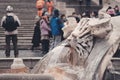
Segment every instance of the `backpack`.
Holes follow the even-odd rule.
[[[17,29],[17,26],[19,26],[18,22],[14,20],[14,17],[12,16],[8,16],[7,14],[5,21],[4,21],[2,26],[4,26],[2,27],[6,29],[5,30],[9,32],[13,31]]]

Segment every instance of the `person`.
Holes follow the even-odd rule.
[[[39,47],[39,45],[41,41],[40,39],[41,39],[40,33],[41,35],[40,28],[40,17],[38,16],[36,16],[35,19],[36,22],[35,23],[34,31],[32,39],[32,42],[33,44],[31,48],[32,52],[35,48]]]
[[[60,18],[59,17],[59,10],[57,9],[56,8],[53,12],[53,16],[51,17],[50,22],[51,31],[53,38],[53,42],[52,42],[50,50],[52,49],[57,45],[59,45],[57,44],[61,42],[61,33],[63,25]]]
[[[41,35],[41,40],[42,50],[42,54],[46,54],[49,50],[49,41],[50,43],[49,38],[49,31],[51,31],[51,30],[48,24],[49,23],[48,20],[48,15],[47,17],[46,13],[47,12],[43,13],[40,21],[40,25]]]
[[[115,5],[114,9],[117,17],[117,15],[120,15],[119,9],[118,5]]]
[[[76,20],[78,24],[80,20],[80,19],[76,13],[74,12],[73,11],[72,16],[67,16],[70,17],[74,17]]]
[[[13,12],[13,7],[11,6],[7,6],[6,11],[7,11],[7,15],[6,13],[5,16],[4,15],[1,21],[1,25],[5,30],[5,35],[6,49],[5,51],[6,57],[10,57],[10,41],[12,40],[14,52],[14,56],[17,57],[18,57],[18,53],[19,55],[18,50],[17,41],[18,41],[17,36],[18,32],[17,27],[19,27],[21,24],[19,19]]]
[[[110,5],[106,11],[106,13],[112,16],[115,16],[116,14],[114,9],[113,9]]]
[[[82,14],[82,17],[89,18],[90,18],[90,12],[91,11],[87,10]]]
[[[78,0],[80,6],[81,5],[83,4],[83,0]]]
[[[64,15],[66,14],[62,14],[60,17],[61,21],[63,25],[64,28],[64,24],[67,20],[66,16]],[[63,34],[64,34],[62,29],[61,34],[61,41],[65,40],[64,39]]]
[[[37,13],[39,17],[41,17],[44,9],[45,3],[45,1],[43,0],[37,0],[36,3],[36,8],[38,9]]]
[[[86,0],[86,6],[90,6],[91,4],[91,0]]]
[[[99,5],[103,5],[103,0],[99,0]]]
[[[49,0],[47,0],[46,4],[47,10],[50,16],[51,14],[52,16],[53,8],[54,10],[54,5],[53,1]]]
[[[62,23],[66,22],[67,20],[67,19],[65,15],[66,14],[62,14],[60,17]]]
[[[98,16],[98,11],[92,11],[90,15],[90,18],[97,18]]]

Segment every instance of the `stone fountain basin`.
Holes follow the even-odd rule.
[[[41,58],[42,60],[42,57],[24,57],[26,58],[22,58],[25,65],[31,70],[36,64]],[[10,69],[10,67],[13,62],[14,58],[0,58],[0,67],[1,71],[3,69]]]
[[[0,74],[0,80],[54,80],[51,76],[47,75],[37,74]]]
[[[25,65],[26,65],[28,69],[26,72],[26,68],[18,69],[10,69],[10,67],[13,62],[14,58],[0,58],[0,80],[54,80],[54,78],[52,78],[52,77],[48,75],[38,74],[31,74],[30,70],[31,72],[31,70],[41,58],[42,57],[31,57],[27,58],[22,58]]]

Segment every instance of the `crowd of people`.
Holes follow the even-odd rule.
[[[39,15],[38,13],[40,24],[40,33],[41,31],[40,35],[41,39],[40,42],[38,38],[38,42],[37,44],[41,43],[42,44],[42,48],[43,54],[45,54],[50,50],[52,49],[57,45],[63,40],[64,40],[62,28],[64,27],[64,23],[67,22],[67,21],[66,15],[64,14],[60,14],[59,10],[54,8],[54,4],[55,3],[51,2],[51,6],[50,7],[52,8],[48,9],[48,6],[45,12],[44,10],[42,13],[42,15]],[[79,15],[75,12],[74,12],[69,16],[67,16],[68,17],[73,17],[75,18],[77,23],[79,23],[80,19],[84,17],[85,19],[85,17],[88,18],[97,18],[98,16],[98,11],[92,11],[86,10],[85,12],[80,15]],[[113,9],[114,13],[114,16],[120,15],[119,8],[118,5],[114,6],[116,7],[112,9],[110,5],[106,11],[106,13],[107,13],[112,16],[113,16],[113,14],[109,14],[110,11],[111,13]],[[43,21],[45,25],[43,26],[41,22],[42,19],[42,23]],[[52,40],[51,44],[50,43],[50,38],[52,38]],[[42,10],[46,8],[44,6]],[[48,0],[49,3],[50,0]],[[46,32],[45,34],[43,33]],[[52,46],[48,46],[50,45],[51,45]],[[35,32],[37,32],[36,30]],[[37,42],[36,40],[35,42]],[[38,44],[37,46],[39,46]],[[32,49],[33,51],[33,48]]]
[[[114,8],[113,9],[110,5],[106,11],[109,15],[113,16],[117,16],[120,15],[119,8],[118,4],[117,6],[116,4]]]
[[[37,12],[37,16],[35,18],[34,32],[32,40],[32,44],[31,50],[33,50],[41,45],[40,44],[41,42],[42,50],[42,54],[45,54],[51,50],[56,46],[63,40],[64,40],[62,28],[64,27],[64,23],[68,21],[65,14],[60,14],[60,11],[58,9],[54,8],[54,4],[52,0],[46,0],[48,1],[42,0],[37,0],[36,3]],[[4,15],[1,21],[1,25],[5,30],[6,40],[5,38],[6,44],[6,49],[5,51],[6,57],[10,57],[10,41],[12,40],[14,48],[14,53],[15,57],[18,57],[19,52],[17,46],[17,33],[18,35],[17,26],[18,28],[21,24],[19,19],[13,12],[13,7],[8,5],[6,9],[7,13],[5,16]],[[76,12],[74,12],[69,16],[67,17],[73,17],[75,18],[77,23],[79,23],[80,19],[84,17],[91,18],[97,18],[98,16],[98,11],[92,11],[86,10],[86,11],[79,16],[78,16]],[[106,11],[109,15],[114,16],[120,15],[119,8],[119,7],[117,4],[113,9],[110,5]],[[49,41],[52,39],[52,42]]]

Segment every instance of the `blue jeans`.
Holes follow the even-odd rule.
[[[51,50],[58,45],[61,41],[61,35],[56,35],[58,36],[53,36],[53,42],[51,44],[50,50]]]

